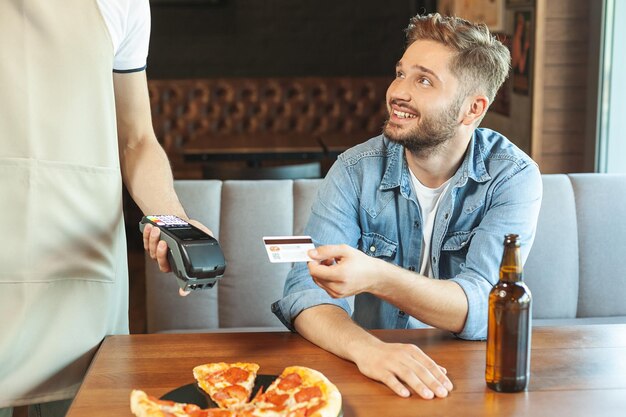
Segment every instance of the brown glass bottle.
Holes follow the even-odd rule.
[[[527,388],[530,376],[530,361],[531,323],[532,315],[531,311],[532,299],[530,291],[522,279],[522,268],[518,235],[507,234],[504,241],[504,251],[500,268],[500,276],[499,280],[490,292],[489,302],[487,348],[485,377],[488,387],[499,392],[515,392],[522,391]]]

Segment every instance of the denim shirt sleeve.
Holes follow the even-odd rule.
[[[464,266],[458,274],[450,280],[459,284],[465,292],[468,302],[468,313],[465,325],[461,332],[456,335],[460,338],[474,340],[487,338],[488,296],[491,289],[498,279],[503,246],[504,234],[517,233],[521,239],[522,263],[526,260],[534,239],[543,190],[540,172],[534,163],[530,163],[513,174],[504,178],[494,189],[489,208],[478,226],[473,233]]]
[[[338,159],[331,168],[322,183],[312,207],[310,216],[304,232],[312,237],[315,246],[330,244],[346,244],[356,247],[361,235],[358,223],[358,202],[354,187],[342,160]],[[352,315],[349,299],[335,299],[315,284],[310,275],[306,263],[295,263],[288,275],[284,287],[283,298],[275,302],[272,306],[272,310],[285,326],[294,332],[293,321],[298,314],[308,308],[323,304],[335,305],[345,310],[348,314]]]

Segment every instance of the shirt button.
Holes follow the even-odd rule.
[[[407,314],[403,311],[401,309],[399,312],[399,315],[403,317],[404,316]]]
[[[436,257],[433,256],[432,258],[432,262],[434,265],[437,261]]]
[[[445,213],[444,215],[444,219],[448,219],[449,215],[449,213]]]
[[[413,266],[409,266],[408,269],[410,271],[415,271],[415,267]]]
[[[420,223],[417,221],[414,222],[414,227],[417,228],[420,226]]]
[[[369,249],[370,251],[371,252],[375,252],[376,250],[376,248],[373,244],[372,247],[371,245]]]

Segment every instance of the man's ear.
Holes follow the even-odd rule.
[[[480,121],[488,109],[489,101],[486,96],[482,95],[478,95],[473,97],[467,98],[471,100],[470,104],[463,116],[461,123],[465,125],[469,125],[473,124],[478,121]]]

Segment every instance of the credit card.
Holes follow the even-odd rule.
[[[308,251],[315,248],[312,240],[310,236],[268,236],[263,238],[264,243],[270,262],[274,263],[295,262],[307,262],[312,260],[307,254]]]

